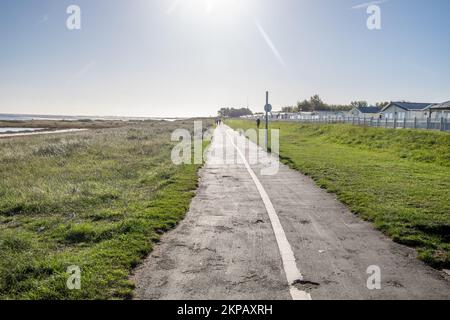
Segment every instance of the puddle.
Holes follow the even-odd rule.
[[[309,292],[313,290],[318,288],[320,285],[321,284],[312,281],[304,280],[295,280],[292,284],[293,286],[302,291]]]
[[[27,132],[32,132],[42,130],[45,128],[28,128],[10,127],[0,127],[0,134],[3,133],[10,133]]]

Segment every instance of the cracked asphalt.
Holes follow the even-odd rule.
[[[353,214],[331,194],[321,189],[309,178],[281,164],[277,174],[270,176],[261,176],[260,169],[267,166],[271,156],[259,148],[257,153],[259,162],[255,164],[248,150],[257,147],[223,124],[215,130],[214,138],[209,149],[207,162],[200,172],[200,185],[184,220],[173,230],[164,235],[153,251],[135,271],[131,279],[136,284],[135,299],[219,299],[280,300],[291,299],[281,256],[267,211],[260,194],[244,164],[236,162],[237,157],[231,138],[246,156],[253,170],[270,198],[295,257],[296,264],[304,278],[293,284],[299,289],[309,293],[313,299],[450,299],[450,283],[448,275],[429,267],[417,260],[415,250],[395,243]],[[367,267],[377,265],[381,271],[381,290],[371,290],[367,289]],[[227,161],[223,162],[221,153],[227,155]]]

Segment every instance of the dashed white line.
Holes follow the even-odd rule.
[[[294,281],[303,280],[303,276],[297,266],[295,257],[286,236],[278,216],[268,195],[258,178],[250,166],[241,150],[237,147],[232,138],[226,130],[225,132],[233,146],[241,158],[246,168],[257,188],[263,201],[271,223],[276,239],[282,260],[286,278],[290,288],[290,293],[293,300],[312,300],[311,296],[309,293],[300,290],[294,286]]]

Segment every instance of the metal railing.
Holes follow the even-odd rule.
[[[420,129],[431,130],[450,131],[450,120],[443,117],[438,119],[429,119],[431,118],[421,119],[415,118],[411,119],[403,118],[405,119],[370,118],[365,118],[349,116],[346,117],[342,116],[318,116],[308,117],[286,116],[280,117],[276,116],[272,116],[268,118],[273,121],[282,121],[308,123],[325,123],[329,124],[336,123],[342,123],[363,126],[380,127],[384,128],[403,129]],[[259,117],[254,115],[253,119],[257,119]]]

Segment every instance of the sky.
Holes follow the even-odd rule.
[[[254,112],[263,110],[266,90],[270,90],[270,101],[276,110],[318,93],[329,104],[346,104],[354,100],[365,100],[371,102],[400,100],[437,103],[450,100],[450,0],[389,0],[373,1],[381,10],[381,30],[369,30],[367,26],[369,0],[53,0],[1,0],[0,5],[0,113],[169,117],[214,116],[220,107],[250,107]],[[66,26],[68,5],[78,5],[81,10],[81,30],[69,30]]]

